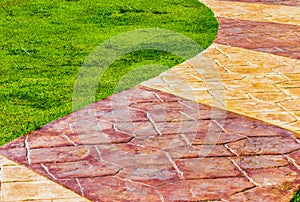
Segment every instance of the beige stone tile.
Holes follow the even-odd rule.
[[[33,172],[27,168],[19,165],[8,165],[2,167],[2,181],[3,183],[10,182],[30,181],[34,181],[42,180],[45,178]]]
[[[286,125],[287,123],[291,123],[295,121],[296,121],[295,117],[290,114],[291,113],[285,112],[268,112],[266,113],[264,112],[260,113],[258,113],[256,117],[257,119],[262,120],[276,125],[283,126],[281,125]]]
[[[5,157],[0,155],[0,166],[9,165],[18,165],[16,163],[10,160]]]
[[[2,183],[1,190],[2,188],[2,199],[5,201],[16,200],[14,201],[21,200],[41,200],[57,198],[61,199],[68,198],[74,198],[74,193],[65,189],[63,189],[58,185],[48,180],[43,180],[41,181],[17,182],[6,183]]]
[[[24,166],[19,165],[3,156],[0,156],[1,176],[1,201],[11,202],[24,201],[38,201],[45,202],[58,200],[63,201],[89,201],[73,192],[36,173],[29,169]]]
[[[240,111],[240,113],[248,114],[248,112],[251,113],[259,114],[262,112],[283,112],[283,109],[276,105],[276,103],[272,102],[259,102],[253,99],[244,99],[242,100],[228,100],[226,105],[227,109],[231,110],[232,109],[239,109]]]
[[[256,100],[261,101],[276,102],[283,101],[289,99],[291,99],[291,97],[288,97],[284,92],[280,92],[280,91],[278,92],[250,92],[249,95],[254,99],[258,99]]]
[[[294,99],[283,101],[278,103],[278,105],[282,106],[283,108],[289,111],[295,111],[300,110],[300,98],[296,99]],[[298,116],[298,113],[297,114]],[[299,115],[300,117],[300,114]]]
[[[300,73],[285,73],[284,75],[293,81],[300,81]]]
[[[286,93],[292,96],[296,96],[294,97],[300,98],[300,87],[298,88],[283,88],[285,92],[288,92]]]
[[[295,7],[278,5],[256,4],[256,3],[233,2],[229,1],[211,0],[199,0],[212,9],[217,16],[237,19],[244,20],[249,20],[267,22],[274,22],[288,24],[296,25],[300,25],[300,17],[299,8]]]

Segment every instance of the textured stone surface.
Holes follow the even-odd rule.
[[[0,157],[1,170],[1,197],[6,201],[87,201],[86,198],[96,201],[268,201],[289,201],[299,187],[300,165],[300,114],[299,25],[300,21],[298,2],[291,0],[248,0],[236,1],[202,0],[215,11],[221,23],[218,37],[216,43],[206,50],[204,55],[210,62],[197,55],[198,64],[191,60],[163,73],[159,76],[143,83],[139,86],[120,93],[84,108],[17,139],[0,148],[0,153],[17,162]],[[83,198],[61,187],[57,183],[83,196]],[[214,107],[197,103],[204,103]],[[36,172],[31,172],[28,167]]]
[[[32,169],[36,172],[74,191],[80,195],[94,201],[110,201],[113,195],[116,201],[126,201],[148,200],[152,201],[197,200],[216,200],[225,199],[250,188],[263,187],[277,189],[279,193],[288,189],[296,191],[299,179],[298,153],[300,149],[300,143],[293,137],[294,133],[266,123],[230,112],[222,110],[214,110],[210,107],[149,88],[138,86],[115,96],[111,98],[96,103],[87,108],[65,117],[0,148],[2,154]],[[134,116],[132,123],[122,117],[103,116],[100,118],[87,115],[90,109],[95,114],[107,107],[107,101],[113,99],[117,100],[126,99],[126,93],[138,92],[142,95],[140,99],[132,100],[130,95],[126,101],[128,106],[123,105],[123,113],[127,108],[131,111],[143,111],[146,117],[140,119]],[[31,183],[22,181],[17,185],[10,185],[10,189],[23,189],[31,197],[37,193],[26,189],[32,186],[41,186],[37,191],[43,192],[43,187],[47,186],[47,181]],[[2,179],[16,180],[10,175],[22,172],[13,164],[10,171],[2,172]],[[151,104],[155,107],[165,111],[163,117],[160,112],[152,111]],[[33,178],[30,174],[23,173],[23,180]],[[110,105],[110,110],[118,110],[120,106]],[[182,111],[186,111],[185,116],[179,116]],[[178,117],[173,120],[169,118],[173,115]],[[193,118],[189,117],[189,113],[193,114]],[[238,195],[231,197],[242,197]]]
[[[220,25],[219,29],[219,33],[215,43],[244,48],[257,51],[275,54],[277,55],[300,59],[300,47],[294,44],[300,44],[300,26],[294,25],[281,24],[268,22],[259,22],[248,20],[241,20],[226,18],[219,18]],[[258,67],[260,70],[261,72],[261,67]]]

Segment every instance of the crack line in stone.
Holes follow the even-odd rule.
[[[288,160],[290,162],[299,170],[300,170],[300,165],[297,164],[295,160],[287,155],[284,155]]]
[[[31,163],[30,155],[30,151],[28,141],[28,136],[29,135],[25,136],[25,140],[24,140],[26,152],[26,159],[28,164],[30,165]]]
[[[228,157],[228,158],[236,167],[248,180],[256,186],[259,187],[263,187],[257,183],[243,170],[232,158]]]
[[[71,132],[74,133],[74,131],[73,130],[70,122],[68,122],[68,127]]]
[[[61,134],[66,140],[67,138],[67,141],[75,146],[79,146],[71,140],[70,140],[68,136],[63,133]]]
[[[177,101],[180,105],[181,104],[195,111],[195,110],[197,110],[192,107],[184,103],[179,100]]]
[[[156,187],[155,191],[159,196],[159,197],[161,201],[161,202],[165,202],[164,197],[159,190],[158,191]]]
[[[187,145],[188,146],[192,146],[191,142],[189,140],[185,135],[181,133],[180,135],[179,133],[179,135],[184,141]]]
[[[79,178],[75,178],[76,181],[78,185],[82,196],[84,197],[84,189],[81,185],[78,179]]]
[[[47,173],[48,174],[55,180],[59,180],[51,173],[50,172],[48,168],[49,167],[47,167],[43,164],[41,164],[42,167]]]
[[[189,115],[181,111],[178,112],[180,113],[188,118],[193,119],[191,120],[198,121],[196,119]]]
[[[224,144],[225,149],[226,148],[232,153],[237,156],[239,156],[239,154],[237,153],[226,144]],[[239,141],[239,140],[238,139],[238,141]],[[230,141],[230,143],[231,143],[231,142]]]
[[[94,145],[94,147],[98,156],[100,160],[100,161],[104,161],[103,160],[101,153],[96,145]]]
[[[150,116],[151,115],[147,112],[146,111],[146,116],[154,128],[157,133],[161,136],[162,135],[158,128],[157,127],[155,123]]]
[[[165,101],[161,99],[157,93],[154,93],[154,95],[160,102],[164,102]]]
[[[185,179],[183,175],[183,172],[181,171],[180,170],[177,166],[176,164],[171,157],[168,152],[165,152],[165,154],[171,164],[176,171],[180,179],[183,180]]]

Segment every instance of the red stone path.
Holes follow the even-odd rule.
[[[38,192],[26,197],[14,200],[5,191],[6,184],[13,184],[16,179],[11,179],[4,182],[2,172],[1,201],[69,201],[84,201],[84,198],[94,201],[267,201],[289,201],[300,186],[300,143],[299,134],[273,125],[238,114],[218,109],[151,88],[139,86],[112,96],[46,125],[41,129],[19,138],[0,148],[0,154],[13,161],[6,164],[18,163],[45,177],[79,194],[64,198],[58,195],[56,200],[45,194],[45,198],[35,198]],[[220,31],[216,43],[283,56],[294,59],[299,59],[299,26],[281,23],[272,23],[220,17]],[[298,1],[269,1],[247,1],[263,3],[296,6]],[[26,179],[21,179],[22,185],[10,186],[17,190],[23,188],[29,190]],[[223,116],[225,112],[226,116],[223,124]]]

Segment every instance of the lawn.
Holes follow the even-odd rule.
[[[214,41],[218,27],[218,23],[211,10],[196,0],[147,0],[133,1],[111,0],[19,0],[0,0],[0,104],[1,108],[0,121],[0,146],[24,134],[37,129],[50,122],[72,112],[72,97],[74,82],[81,66],[93,49],[103,42],[112,37],[131,30],[146,28],[158,28],[171,30],[185,35],[195,41],[205,49]],[[126,89],[152,77],[184,60],[173,54],[154,50],[141,50],[129,54],[114,62],[106,72],[99,83],[96,100],[102,99],[118,91]],[[133,78],[127,78],[128,82],[120,88],[116,88],[120,79],[136,68],[142,66],[146,68],[143,74],[138,73]],[[147,72],[147,64],[158,64],[160,67]]]

